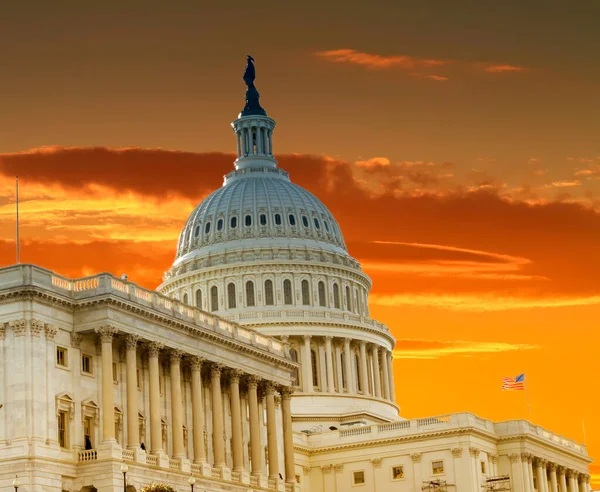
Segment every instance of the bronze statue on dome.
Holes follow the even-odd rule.
[[[246,104],[239,116],[258,115],[266,116],[266,112],[260,105],[259,100],[260,96],[254,84],[256,73],[254,62],[254,58],[250,55],[247,55],[247,62],[244,74],[243,79],[248,88],[246,92]]]

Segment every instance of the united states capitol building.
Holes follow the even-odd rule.
[[[172,485],[177,491],[194,491],[400,492],[590,492],[586,447],[524,420],[494,422],[466,412],[408,420],[401,417],[394,380],[394,373],[392,351],[396,343],[388,327],[370,317],[368,299],[372,282],[346,248],[341,228],[320,199],[292,182],[286,171],[278,167],[273,152],[274,122],[261,106],[254,82],[254,65],[250,59],[244,77],[247,85],[246,106],[232,125],[237,143],[235,169],[224,177],[224,185],[201,202],[182,228],[173,263],[155,292],[108,273],[73,280],[34,265],[13,265],[0,270],[0,492],[12,492],[16,475],[20,484],[17,492],[112,492],[135,491],[154,482]]]

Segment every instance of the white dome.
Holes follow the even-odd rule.
[[[347,254],[343,237],[339,226],[331,213],[319,199],[303,188],[290,182],[287,171],[270,167],[251,167],[234,171],[226,176],[223,187],[215,191],[199,204],[187,220],[179,239],[175,264],[200,256],[228,248],[227,243],[234,242],[235,248],[256,247],[257,241],[268,242],[270,246],[306,246],[312,249],[325,250],[340,254]]]

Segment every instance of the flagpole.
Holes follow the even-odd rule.
[[[529,395],[529,391],[528,378],[526,374],[525,377],[525,388],[526,400],[528,415],[528,420],[531,421],[531,411]]]
[[[17,264],[20,264],[20,248],[19,227],[19,194],[18,176],[16,176],[16,254]]]
[[[585,424],[583,418],[582,420],[582,424],[583,438],[583,442],[584,446],[587,445],[586,440]]]

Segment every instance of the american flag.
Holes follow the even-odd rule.
[[[502,390],[512,391],[513,390],[525,390],[525,374],[522,374],[515,377],[504,377],[503,379]]]

